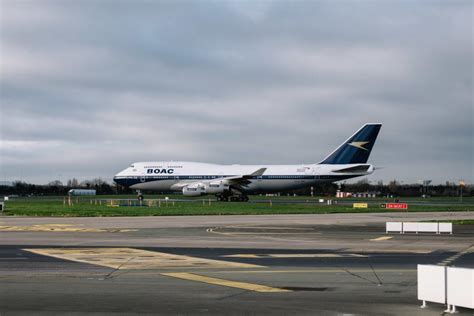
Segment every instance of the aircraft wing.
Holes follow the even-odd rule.
[[[219,180],[224,181],[228,184],[231,185],[241,186],[245,186],[251,183],[250,179],[255,176],[262,176],[266,170],[268,168],[261,168],[248,175],[234,176],[230,177],[226,177],[219,179],[214,179],[213,181]]]
[[[203,183],[218,182],[220,181],[228,185],[234,186],[238,188],[240,187],[244,187],[251,183],[250,179],[255,176],[259,176],[263,175],[267,168],[261,168],[250,174],[246,175],[240,175],[227,177],[217,178],[210,180],[198,180],[194,182],[180,182],[173,185],[173,189],[178,189],[197,183]]]

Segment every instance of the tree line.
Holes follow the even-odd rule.
[[[69,180],[68,180],[66,184],[58,180],[52,181],[45,185],[33,184],[21,181],[15,181],[11,186],[1,185],[0,188],[0,195],[36,196],[53,195],[66,195],[70,189],[94,189],[98,195],[113,194],[127,194],[134,193],[134,191],[115,184],[111,184],[106,181],[99,178],[80,182],[74,178]]]
[[[354,183],[329,183],[313,187],[313,194],[316,196],[324,195],[331,196],[335,196],[337,191],[356,193],[374,193],[378,196],[389,197],[418,197],[422,196],[429,197],[453,197],[460,196],[462,190],[463,196],[474,196],[474,186],[464,186],[462,187],[456,183],[447,181],[445,184],[430,185],[414,184],[405,184],[402,182],[395,180],[389,181],[388,185],[380,181],[374,183],[370,182],[366,179],[363,179]],[[300,195],[311,195],[311,188],[307,188],[291,192]]]
[[[474,196],[474,186],[466,186],[462,187],[455,183],[451,182],[447,182],[444,184],[424,186],[420,184],[404,184],[394,179],[387,184],[385,184],[381,181],[375,183],[369,182],[366,178],[357,182],[348,184],[344,182],[323,184],[298,190],[291,191],[282,193],[296,194],[302,196],[310,196],[312,192],[314,196],[335,196],[338,190],[345,192],[360,193],[368,192],[374,193],[378,196],[408,197],[431,196],[459,196],[462,188],[463,196]],[[129,189],[114,183],[111,184],[106,181],[99,178],[80,182],[75,178],[68,180],[65,184],[58,180],[52,181],[45,185],[32,184],[21,181],[15,181],[12,186],[0,185],[0,196],[8,195],[29,196],[56,195],[66,195],[69,190],[73,188],[94,189],[98,195],[113,194],[134,194],[135,190]],[[145,194],[152,193],[145,191]]]

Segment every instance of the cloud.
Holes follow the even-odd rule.
[[[440,182],[464,179],[473,183],[473,60],[472,1],[350,2],[306,2],[264,1],[255,3],[235,1],[183,2],[151,1],[23,1],[3,0],[1,4],[1,78],[0,177],[6,180],[23,179],[44,184],[57,176],[81,178],[100,177],[108,179],[133,161],[168,160],[192,160],[222,163],[285,163],[318,162],[365,122],[380,122],[384,125],[371,159],[374,164],[384,166],[371,179],[401,179],[408,183],[427,178]]]

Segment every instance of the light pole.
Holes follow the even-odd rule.
[[[465,185],[465,184],[464,180],[460,180],[459,182],[460,190],[460,201],[462,204],[463,192],[463,188]]]

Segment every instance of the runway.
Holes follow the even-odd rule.
[[[440,315],[444,306],[433,304],[426,309],[420,309],[416,293],[416,264],[435,264],[474,267],[474,231],[472,226],[455,226],[453,235],[412,235],[385,234],[384,223],[389,220],[465,219],[474,217],[474,212],[456,213],[404,213],[236,216],[152,217],[118,218],[50,218],[0,217],[0,314],[58,314],[70,313],[123,314],[266,314],[339,315],[343,314],[384,315]],[[461,313],[472,315],[472,311],[461,309]]]

